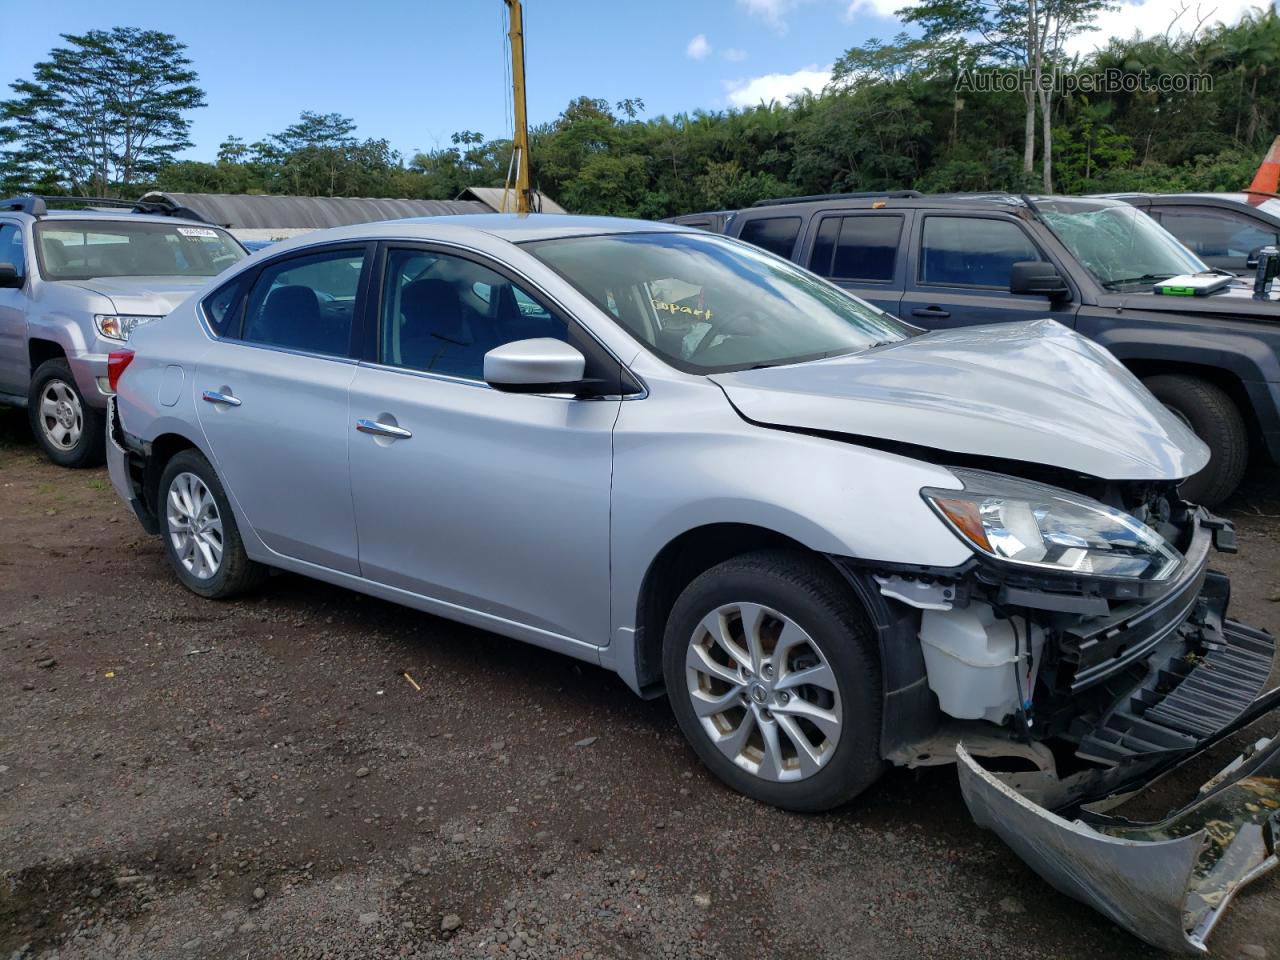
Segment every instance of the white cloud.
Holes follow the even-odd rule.
[[[852,22],[866,15],[889,19],[897,19],[896,12],[901,9],[908,6],[914,6],[919,0],[852,0],[845,10],[844,19],[848,22]]]
[[[727,83],[727,99],[732,106],[739,107],[755,106],[761,102],[779,101],[783,103],[807,90],[819,93],[831,79],[831,67],[820,68],[815,64],[789,74],[775,73]]]
[[[740,62],[745,60],[749,57],[746,51],[738,48],[730,48],[722,51],[721,56],[724,60],[731,62]]]
[[[707,57],[712,51],[712,47],[705,35],[700,33],[691,39],[688,44],[686,50],[687,56],[695,60],[701,60]]]
[[[1146,36],[1162,35],[1173,21],[1179,10],[1187,6],[1187,10],[1178,20],[1173,30],[1174,34],[1193,28],[1201,16],[1208,16],[1205,27],[1217,22],[1234,23],[1246,12],[1257,4],[1257,0],[1215,0],[1194,5],[1187,5],[1178,0],[1141,0],[1126,2],[1121,1],[1116,9],[1100,12],[1093,21],[1098,30],[1079,35],[1068,42],[1067,51],[1071,54],[1086,54],[1099,47],[1106,45],[1111,38],[1127,40],[1139,32]],[[868,0],[868,2],[883,2],[883,0]]]
[[[743,9],[750,15],[762,18],[772,27],[780,33],[787,29],[785,16],[800,0],[737,0],[738,6]]]

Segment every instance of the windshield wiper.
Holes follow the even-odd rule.
[[[1119,286],[1133,284],[1155,283],[1162,282],[1171,278],[1177,274],[1146,274],[1137,277],[1114,280],[1103,283],[1103,288],[1110,289]]]

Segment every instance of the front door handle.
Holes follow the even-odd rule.
[[[413,435],[411,431],[398,426],[387,424],[367,418],[358,418],[356,422],[356,428],[359,432],[396,439],[410,439]]]
[[[242,401],[235,396],[211,390],[207,390],[203,392],[203,400],[210,403],[236,407],[240,406]]]
[[[930,307],[918,308],[911,310],[912,316],[926,318],[945,319],[951,316],[950,312],[937,306],[928,306]]]

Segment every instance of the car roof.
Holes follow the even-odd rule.
[[[483,235],[515,244],[533,240],[632,233],[684,233],[699,232],[694,228],[655,222],[620,218],[553,214],[468,214],[447,216],[436,216],[361,223],[308,232],[273,244],[268,248],[271,254],[312,245],[346,240],[383,239],[461,241]]]
[[[779,216],[793,214],[797,216],[821,210],[842,209],[948,209],[967,210],[1001,208],[1007,211],[1025,210],[1029,199],[1033,204],[1048,201],[1056,203],[1113,203],[1117,206],[1124,206],[1123,201],[1106,198],[1086,198],[1055,195],[1035,195],[1025,196],[999,192],[959,193],[914,196],[873,196],[842,198],[837,197],[817,198],[811,201],[781,202],[750,207],[738,212],[739,217]]]
[[[50,210],[37,219],[40,221],[73,220],[82,221],[87,220],[107,222],[140,222],[168,224],[196,225],[220,229],[225,229],[219,225],[186,218],[136,213],[124,211],[82,210]]]

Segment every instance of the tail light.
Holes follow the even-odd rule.
[[[115,393],[118,389],[119,378],[131,363],[135,355],[134,351],[125,349],[108,353],[107,378],[110,389]]]

